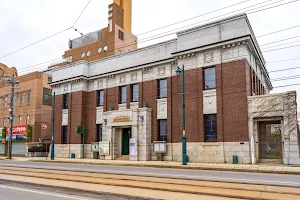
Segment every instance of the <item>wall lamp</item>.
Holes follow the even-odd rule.
[[[144,121],[144,116],[140,116],[140,121]]]

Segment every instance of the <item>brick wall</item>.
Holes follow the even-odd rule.
[[[107,111],[111,106],[114,110],[118,110],[119,98],[119,87],[113,87],[115,88],[111,88],[105,89],[105,93],[104,91],[106,97],[106,101],[104,102],[106,106],[105,111]]]
[[[217,85],[217,119],[218,141],[221,142],[229,142],[248,141],[248,119],[247,98],[250,94],[250,90],[248,86],[250,84],[250,80],[251,79],[247,78],[249,67],[245,61],[238,61],[234,62],[228,63],[216,66]]]
[[[58,95],[56,96],[55,105],[55,111],[54,118],[55,116],[54,129],[54,137],[55,143],[61,144],[62,142],[62,109],[63,99],[63,95]]]
[[[143,82],[142,86],[143,88],[143,92],[142,96],[143,98],[143,102],[148,104],[148,105],[152,110],[152,141],[157,141],[158,139],[158,133],[157,108],[157,93],[158,81],[156,80],[152,80],[154,81],[149,81]]]
[[[203,81],[202,68],[193,70],[185,71],[185,114],[186,130],[187,142],[196,142],[203,141],[204,134],[203,129],[204,125],[203,116]],[[172,104],[172,110],[168,107],[168,119],[172,119],[172,136],[172,142],[181,142],[182,134],[182,79],[181,75],[178,77],[172,77],[172,96],[171,100]],[[172,113],[170,118],[169,113]],[[169,99],[168,102],[169,105]]]
[[[96,116],[97,98],[97,91],[94,91],[86,93],[87,99],[86,97],[86,101],[84,105],[85,116],[84,117],[84,123],[86,126],[86,130],[85,143],[89,143],[97,141],[96,140]]]
[[[220,65],[216,65],[216,81],[217,103],[217,120],[218,142],[231,142],[248,141],[248,127],[247,96],[251,95],[251,72],[250,67],[246,61],[234,61],[236,62],[227,63]],[[185,71],[185,83],[186,133],[188,142],[203,142],[205,139],[204,128],[203,103],[203,68],[196,69]],[[87,130],[86,143],[94,142],[96,138],[96,100],[97,91],[92,92],[75,92],[69,99],[71,107],[69,110],[70,117],[69,125],[70,143],[81,143],[80,135],[74,134],[76,125],[86,125]],[[181,89],[182,85],[181,76],[177,77],[167,77],[168,91],[167,97],[168,99],[168,111],[167,115],[168,125],[168,142],[176,143],[181,142],[182,134],[182,98]],[[143,103],[147,103],[152,110],[152,141],[157,141],[159,137],[157,114],[157,96],[158,80],[152,80],[139,83],[139,107],[142,107]],[[104,112],[110,107],[117,111],[119,102],[119,87],[109,88],[104,90]],[[61,115],[62,95],[57,96],[56,107],[56,125],[55,129],[56,133],[56,140],[61,141]],[[129,104],[131,100],[131,87],[127,84],[127,108],[129,108]]]

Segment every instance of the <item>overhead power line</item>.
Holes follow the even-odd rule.
[[[300,45],[292,45],[294,46],[289,46],[275,49],[267,50],[261,52],[268,52],[280,50],[290,48],[296,47],[300,46]]]
[[[274,6],[275,7],[281,6],[285,4],[279,4],[279,5]],[[292,1],[292,2],[287,2],[287,3],[284,3],[287,4],[288,3],[296,2],[296,1]],[[258,4],[259,4],[265,3],[269,1],[266,1]],[[254,11],[254,12],[252,12],[251,14],[255,12],[258,12],[258,11]],[[223,9],[226,8],[225,6],[224,8],[220,8]],[[269,7],[267,9],[270,9],[271,7]],[[253,7],[253,5],[249,7]],[[232,6],[237,4],[234,4]],[[154,39],[157,39],[157,38],[154,38]],[[143,41],[143,42],[146,42],[146,41]],[[130,45],[127,45],[127,46],[130,46]],[[275,2],[276,3],[279,1]],[[258,5],[257,3],[256,5]],[[265,4],[264,6],[266,6]],[[251,9],[252,11],[253,9]],[[164,37],[163,35],[162,37]],[[120,46],[119,48],[121,48]],[[93,56],[92,54],[91,56]],[[254,8],[257,9],[257,8]],[[261,10],[258,10],[261,11]],[[183,20],[186,21],[186,20]],[[147,40],[150,41],[150,40]],[[141,42],[138,42],[141,43]],[[270,5],[268,4],[268,5]],[[270,1],[270,0],[269,0]],[[298,0],[297,1],[298,1]],[[227,7],[228,7],[228,6]],[[273,7],[272,7],[273,8]],[[245,8],[244,8],[245,9]],[[219,9],[220,10],[220,9]],[[229,13],[228,13],[229,14]],[[218,16],[219,17],[219,16]],[[216,18],[216,17],[215,17]],[[213,19],[213,18],[212,18]],[[152,40],[152,39],[151,39]],[[131,44],[132,45],[132,44]]]
[[[1,59],[13,54],[25,49],[39,43],[53,37],[62,33],[73,28],[73,27],[79,19],[84,11],[91,1],[92,0],[89,0],[89,1],[78,17],[72,26],[62,30],[54,34],[40,40],[30,44],[19,49],[7,54],[0,57],[0,59]]]
[[[271,42],[263,44],[259,45],[261,46],[264,46],[276,43],[288,40],[300,37],[300,35],[298,36],[296,36],[283,39]]]
[[[70,29],[74,28],[73,26],[75,25],[86,8],[89,4],[91,0],[87,3],[87,4],[83,10],[80,14],[78,18],[77,18],[72,26],[53,35],[49,36],[48,37],[36,42],[26,46],[22,48],[10,53],[0,57],[0,59],[1,59],[22,50],[34,45],[40,42],[50,38],[63,32]],[[238,5],[247,1],[243,1],[243,2],[224,7],[217,10],[221,10]],[[212,11],[195,17],[193,17],[189,19],[185,20],[182,21],[187,21],[194,18],[209,14],[217,11]],[[251,7],[271,1],[273,0],[269,0],[264,2],[263,2],[250,6],[248,6],[248,8]],[[140,35],[154,31],[158,29],[154,29],[154,30],[149,31],[141,34]],[[166,27],[171,25],[169,25],[165,26]],[[160,29],[164,28],[162,27],[161,27]],[[179,21],[177,24],[180,23]],[[276,3],[279,1],[275,2]]]
[[[257,36],[257,38],[262,37],[263,37],[277,33],[288,30],[300,27],[300,25],[297,25],[295,26],[283,29],[269,33],[263,35]]]
[[[266,63],[270,63],[283,62],[292,61],[296,60],[300,60],[300,57],[298,58],[286,59],[282,60],[278,60],[266,62]]]
[[[1,56],[0,59],[4,58],[15,53],[25,49],[39,43],[48,39],[64,32],[71,29],[71,27],[70,27],[66,29],[65,29],[54,34],[40,40],[28,45],[21,48],[5,55]]]
[[[78,17],[73,24],[72,27],[72,29],[77,22],[85,10],[90,3],[92,1],[90,0],[88,2]]]

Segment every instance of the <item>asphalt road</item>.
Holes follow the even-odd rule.
[[[110,195],[101,194],[93,194],[81,191],[73,190],[68,190],[64,189],[41,186],[32,185],[27,183],[21,184],[23,183],[18,183],[7,181],[0,181],[0,200],[54,200],[52,199],[59,200],[127,200],[131,199],[127,197],[122,197]]]
[[[219,181],[225,182],[248,183],[257,184],[272,185],[287,186],[300,187],[300,175],[276,174],[258,173],[236,172],[205,170],[174,169],[164,168],[139,167],[125,166],[98,165],[84,164],[53,163],[31,162],[3,161],[0,161],[0,166],[28,167],[33,168],[54,169],[71,171],[92,172],[98,173],[117,174],[130,175],[145,176],[154,177],[175,178],[196,180]]]

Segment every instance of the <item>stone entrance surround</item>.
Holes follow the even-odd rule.
[[[254,148],[255,156],[254,163],[259,161],[259,149],[258,122],[263,121],[280,120],[282,129],[281,133],[282,147],[282,158],[283,164],[300,164],[299,151],[299,135],[297,125],[297,114],[296,95],[296,91],[290,91],[285,93],[279,93],[267,95],[255,96],[248,97],[248,105],[249,127],[249,140],[253,135],[255,143],[255,150]]]
[[[122,152],[121,151],[122,147],[121,144],[122,132],[122,128],[126,128],[131,127],[131,138],[136,138],[137,147],[137,156],[129,155],[129,160],[139,160],[143,161],[150,160],[151,148],[151,108],[137,108],[135,109],[128,109],[124,110],[108,111],[103,113],[103,142],[110,142],[110,155],[102,156],[101,155],[101,159],[109,160],[113,160],[121,156]],[[115,119],[125,118],[127,119],[123,121],[119,121]]]

